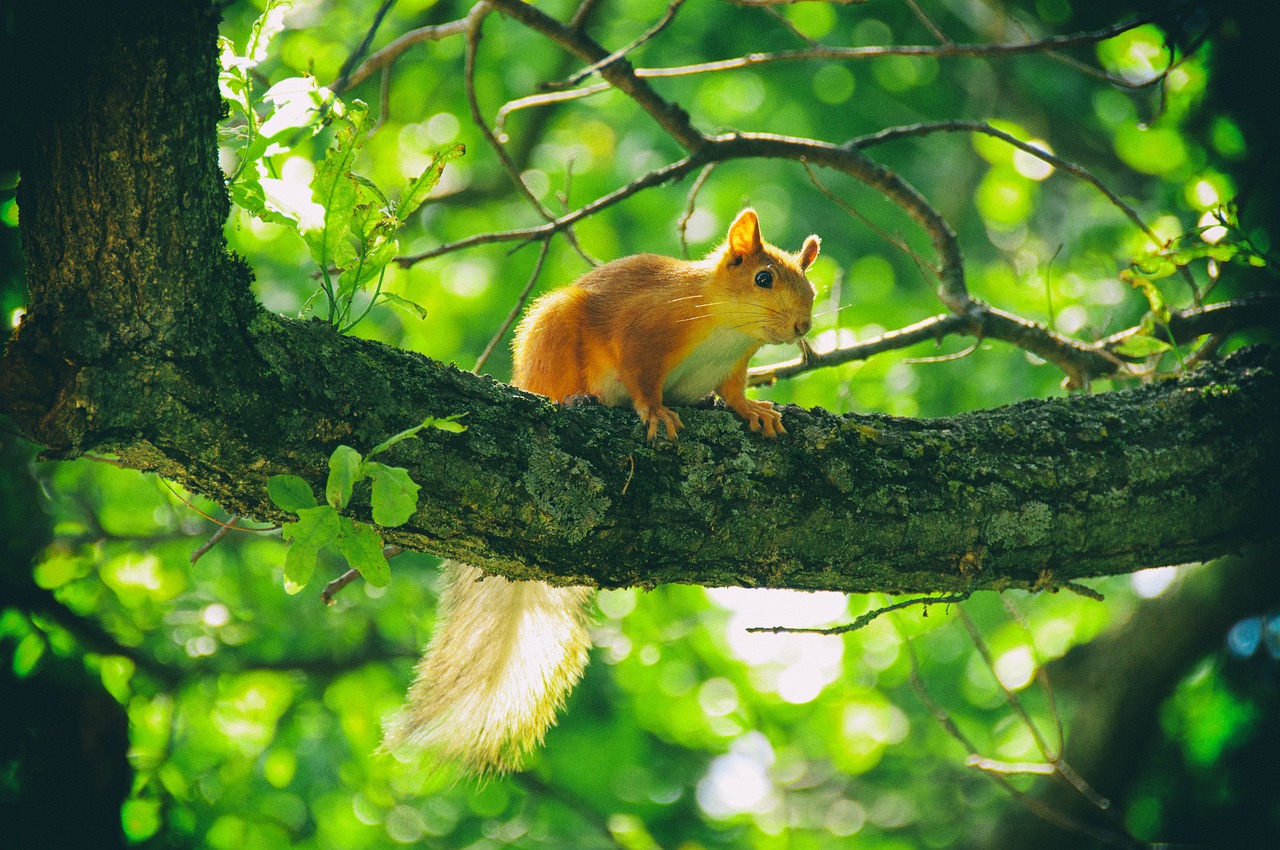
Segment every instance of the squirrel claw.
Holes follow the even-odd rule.
[[[665,426],[667,438],[672,441],[677,440],[677,432],[685,427],[676,412],[663,406],[659,405],[652,407],[637,407],[637,412],[641,420],[647,427],[647,438],[651,443],[656,440],[659,423]]]
[[[770,402],[745,400],[739,405],[735,405],[733,409],[746,421],[750,429],[754,432],[762,432],[765,437],[771,438],[787,433],[781,422],[781,414],[775,410]]]

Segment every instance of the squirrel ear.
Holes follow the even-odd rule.
[[[812,264],[819,254],[821,239],[816,235],[810,235],[805,241],[799,256],[799,265],[802,270],[806,270]]]
[[[753,209],[748,208],[739,213],[730,228],[728,236],[728,254],[732,257],[740,258],[750,254],[759,253],[763,247],[757,215]]]

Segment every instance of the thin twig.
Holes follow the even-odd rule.
[[[552,240],[548,238],[542,242],[542,246],[533,271],[528,281],[518,297],[510,312],[498,330],[493,336],[477,360],[472,372],[479,375],[485,363],[492,352],[519,315],[528,297],[538,280],[545,260],[548,254]]]
[[[954,45],[954,42],[950,39],[936,22],[928,16],[915,0],[905,0],[906,3],[919,20],[924,24],[942,45]]]
[[[973,343],[960,351],[947,354],[928,357],[922,357],[904,358],[901,362],[907,365],[930,365],[958,361],[973,354],[980,347],[982,340],[980,338]]]
[[[214,548],[222,539],[239,518],[240,514],[233,514],[226,524],[220,524],[211,537],[203,544],[193,551],[188,562],[193,565],[197,563],[201,557]]]
[[[543,86],[548,89],[558,89],[572,87],[603,68],[619,60],[654,37],[673,21],[678,11],[686,0],[672,0],[662,18],[648,30],[628,45],[591,64],[559,83],[548,83]]]
[[[475,12],[474,7],[467,17],[442,24],[426,26],[409,31],[372,55],[354,71],[350,75],[343,87],[336,83],[329,88],[340,94],[358,85],[374,73],[391,67],[401,55],[411,47],[422,42],[439,40],[466,32],[470,15]]]
[[[464,87],[473,123],[478,128],[497,156],[500,163],[515,187],[543,219],[549,222],[556,221],[556,216],[542,204],[525,183],[518,168],[501,142],[485,121],[479,106],[475,85],[475,63],[482,32],[483,22],[491,10],[487,4],[479,3],[468,17],[470,25],[467,30],[467,46],[464,62]],[[578,245],[572,230],[565,228],[565,236],[570,245],[590,263],[590,260]]]
[[[1134,210],[1089,171],[1083,167],[1019,139],[984,122],[966,121],[938,121],[891,128],[851,140],[847,144],[860,150],[900,138],[926,135],[939,132],[975,132],[992,136],[1092,185],[1102,193],[1158,246],[1162,241]]]
[[[916,252],[902,239],[887,232],[822,183],[809,163],[804,162],[805,170],[811,181],[822,194],[850,215],[862,223],[888,243],[916,261],[918,265],[932,272],[935,278],[939,276],[940,272],[938,268],[923,258]]]
[[[693,215],[697,196],[711,174],[717,167],[719,163],[711,163],[704,167],[695,180],[689,192],[685,210],[680,217],[677,226],[682,257],[688,259],[687,227]]]
[[[349,86],[352,72],[356,65],[365,55],[387,13],[394,4],[396,0],[384,0],[382,6],[378,9],[370,26],[361,42],[344,63],[339,73],[338,79],[333,87],[333,91],[338,92],[345,91]]]
[[[361,577],[359,571],[355,569],[349,569],[337,578],[329,582],[320,593],[320,600],[326,605],[330,605],[334,604],[334,598],[338,592]]]
[[[541,93],[511,100],[501,106],[496,113],[494,132],[503,143],[507,140],[506,121],[509,114],[522,109],[544,106],[583,98],[614,89],[611,83],[604,82],[578,89]]]
[[[526,242],[544,239],[564,230],[571,225],[617,203],[647,188],[679,179],[701,164],[689,156],[679,161],[647,173],[628,184],[572,212],[559,217],[542,225],[512,230],[477,234],[415,255],[409,255],[396,258],[396,262],[401,266],[407,268],[419,262],[475,246],[504,242]]]
[[[1048,763],[1056,765],[1060,756],[1050,748],[1038,725],[1031,716],[1017,692],[1006,685],[997,672],[994,659],[988,646],[967,611],[959,610],[959,618],[968,632],[976,649],[991,673],[1011,709],[1031,735],[1037,749]]]
[[[238,515],[226,522],[221,521],[196,507],[192,502],[180,493],[164,478],[158,478],[162,485],[193,512],[205,519],[228,530],[247,532],[265,532],[277,530],[278,526],[265,526],[261,528],[248,528],[235,524]]]
[[[996,771],[983,770],[982,774],[990,778],[1026,809],[1047,822],[1064,830],[1091,837],[1113,846],[1129,848],[1138,846],[1129,836],[1094,826],[1048,806],[1041,800],[1019,789],[1011,783],[1006,774]],[[914,645],[910,640],[903,636],[911,671],[911,683],[918,696],[945,731],[965,749],[970,759],[979,758],[976,746],[960,729],[948,712],[931,696],[924,683]]]
[[[1116,832],[1081,821],[1071,815],[1052,808],[1033,796],[1013,785],[1005,772],[982,769],[982,775],[988,777],[1031,813],[1043,821],[1066,831],[1093,838],[1115,847],[1137,847],[1142,846],[1124,831]],[[911,667],[911,686],[941,727],[963,747],[968,755],[964,762],[973,767],[982,768],[982,758],[972,740],[962,732],[945,708],[935,700],[924,685],[924,678],[920,673],[920,660],[915,653],[915,646],[902,632],[901,628],[895,619],[895,623],[906,649],[906,655]]]
[[[956,604],[967,600],[971,594],[967,591],[948,595],[919,597],[901,601],[873,610],[858,617],[851,623],[839,626],[826,628],[805,628],[778,626],[770,627],[753,627],[746,630],[751,633],[776,633],[801,634],[841,635],[863,628],[881,616],[890,612],[917,605],[924,606],[926,617],[928,606],[938,604]]]
[[[826,46],[804,49],[754,53],[729,59],[679,66],[635,69],[635,75],[642,79],[693,75],[741,69],[778,62],[816,59],[831,60],[859,60],[895,56],[946,58],[957,57],[1001,57],[1023,55],[1102,42],[1155,20],[1156,15],[1147,15],[1100,30],[1062,35],[1021,42],[986,44],[899,45],[850,47]]]

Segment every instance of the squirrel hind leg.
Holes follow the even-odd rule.
[[[404,745],[421,748],[476,775],[517,769],[526,754],[539,745],[587,663],[589,645],[587,604],[593,590],[585,587],[554,587],[535,581],[513,582],[462,564],[451,564],[440,612],[440,624],[418,668],[405,706],[385,729],[384,748],[392,751]]]

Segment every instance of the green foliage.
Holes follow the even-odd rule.
[[[390,528],[405,524],[416,510],[420,486],[413,482],[405,468],[388,466],[370,459],[402,441],[414,437],[426,427],[458,434],[466,429],[454,418],[428,418],[418,425],[395,434],[364,456],[350,446],[340,445],[331,453],[325,489],[326,504],[319,504],[306,480],[291,474],[277,474],[268,479],[268,494],[275,506],[298,515],[298,521],[283,523],[282,536],[290,545],[285,558],[284,583],[286,591],[295,595],[311,581],[320,550],[334,545],[352,568],[374,587],[386,587],[390,581],[390,567],[383,553],[383,541],[377,530],[342,514],[351,501],[356,485],[364,479],[372,480],[371,503],[373,520],[379,527]]]
[[[747,634],[747,626],[821,626],[854,620],[884,598],[672,587],[602,593],[592,666],[529,772],[475,787],[378,757],[381,719],[398,707],[435,618],[434,558],[401,553],[391,584],[376,529],[352,520],[353,510],[388,528],[411,514],[419,490],[381,456],[412,429],[364,453],[336,450],[323,489],[291,474],[269,479],[271,501],[290,514],[287,548],[261,534],[231,532],[192,567],[189,557],[214,529],[153,478],[85,460],[37,467],[55,539],[37,558],[32,579],[72,616],[59,621],[3,603],[0,637],[9,669],[28,683],[68,658],[128,713],[134,788],[121,817],[129,840],[162,846],[331,848],[456,847],[873,848],[962,847],[1009,808],[1009,797],[972,768],[913,684],[913,651],[927,692],[986,757],[1008,762],[1041,760],[1027,727],[1010,710],[1001,682],[1018,694],[1041,729],[1054,723],[1037,671],[1129,616],[1141,599],[1126,578],[1098,582],[1105,604],[1070,594],[1010,595],[1027,628],[988,595],[965,603],[993,657],[994,673],[950,607],[900,612],[844,637]],[[1200,53],[1181,59],[1158,91],[1113,86],[1044,56],[785,61],[721,73],[651,78],[655,90],[694,113],[699,128],[809,135],[832,143],[918,120],[979,120],[1080,163],[1124,196],[1157,235],[1152,240],[1092,187],[988,135],[951,134],[906,139],[868,151],[934,203],[961,237],[970,289],[985,301],[1088,341],[1147,322],[1122,352],[1177,369],[1179,357],[1151,333],[1177,309],[1245,294],[1273,247],[1264,228],[1237,220],[1230,205],[1252,164],[1245,122],[1213,98],[1210,62]],[[488,244],[405,267],[389,260],[480,233],[541,224],[469,121],[461,35],[413,46],[392,67],[384,101],[377,74],[337,99],[329,87],[383,4],[361,0],[288,6],[260,0],[222,5],[223,164],[235,208],[225,233],[255,269],[258,298],[279,313],[315,312],[343,328],[447,362],[472,364],[503,322],[539,261],[535,247]],[[694,199],[686,233],[692,257],[710,249],[743,204],[757,207],[767,239],[794,250],[810,231],[823,236],[813,343],[820,350],[904,326],[942,311],[925,267],[933,254],[913,223],[867,188],[818,168],[824,185],[926,262],[890,243],[823,197],[798,165],[751,160],[717,166]],[[840,411],[933,417],[1060,393],[1061,373],[1013,347],[987,341],[959,360],[931,357],[966,349],[970,340],[944,339],[760,390],[771,399]],[[625,98],[612,93],[509,114],[506,147],[525,186],[550,209],[576,208],[681,155],[668,137]],[[807,46],[799,33],[835,44],[937,44],[908,3],[790,4],[769,12],[727,3],[685,3],[669,29],[627,57],[636,67],[658,67]],[[1146,799],[1114,801],[1119,817],[1166,841],[1173,807],[1159,805],[1185,763],[1216,783],[1233,754],[1264,747],[1262,714],[1216,670],[1191,676],[1166,705],[1157,731],[1180,758],[1150,767],[1157,779]],[[494,14],[477,46],[475,93],[483,115],[580,69],[561,49]],[[601,260],[647,251],[680,255],[679,221],[689,206],[690,181],[648,189],[574,227],[577,245]],[[1065,0],[999,3],[992,18],[969,18],[963,4],[916,3],[958,44],[991,41],[998,17],[1016,40],[1092,28],[1096,11]],[[1100,66],[1130,82],[1165,70],[1167,32],[1148,24],[1097,49]],[[668,0],[604,0],[585,31],[610,49],[629,43],[665,14]],[[370,51],[416,29],[461,17],[472,4],[401,0],[390,7]],[[559,236],[548,251],[533,295],[569,282],[589,265]],[[344,557],[366,575],[326,607],[298,589],[341,571]],[[579,4],[555,1],[535,6],[566,21]],[[498,379],[510,374],[502,344],[487,365]],[[1217,785],[1181,809],[1225,799]],[[17,206],[0,198],[0,221],[11,227]],[[759,362],[793,357],[794,350],[769,348]],[[409,311],[368,309],[385,301]]]
[[[237,143],[238,165],[228,179],[231,201],[256,218],[288,228],[301,237],[320,273],[321,287],[312,297],[325,296],[328,320],[344,333],[351,331],[381,299],[425,317],[426,309],[407,298],[382,291],[387,268],[399,252],[397,233],[424,202],[440,180],[446,163],[461,156],[466,148],[458,143],[439,150],[419,175],[407,181],[397,202],[391,202],[374,182],[354,172],[358,155],[373,127],[367,105],[357,99],[348,106],[311,76],[285,78],[255,98],[252,73],[267,58],[269,42],[282,28],[283,15],[292,0],[269,0],[265,12],[252,24],[244,55],[238,55],[231,39],[220,38],[221,63],[220,88],[236,123],[223,130],[223,140]],[[278,176],[274,159],[288,156],[303,142],[319,134],[327,126],[333,126],[332,140],[307,187]],[[374,289],[363,309],[357,307],[357,297],[372,284]]]

